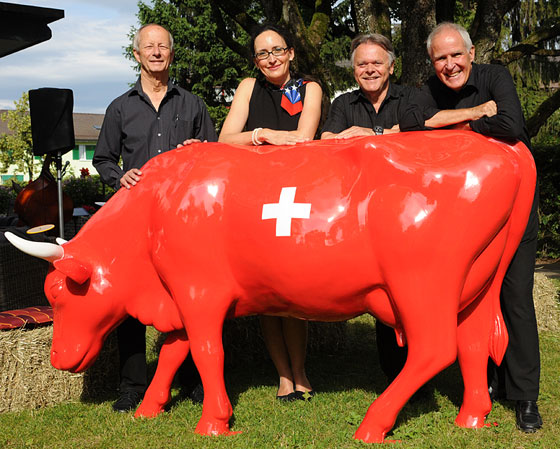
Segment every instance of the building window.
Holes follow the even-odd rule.
[[[91,161],[93,158],[94,153],[95,149],[95,145],[86,145],[85,148],[86,155],[86,159]]]
[[[91,145],[79,144],[73,150],[73,160],[87,161],[91,161],[93,159],[93,155],[95,150],[95,145]]]
[[[2,184],[9,182],[13,179],[14,179],[18,182],[23,182],[24,180],[24,175],[1,175],[1,178]]]

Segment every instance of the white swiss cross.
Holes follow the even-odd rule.
[[[311,203],[294,203],[296,191],[296,187],[283,187],[280,194],[279,203],[273,203],[263,204],[262,215],[262,220],[271,219],[276,219],[276,236],[291,236],[291,222],[292,218],[298,218],[307,219],[310,217]]]

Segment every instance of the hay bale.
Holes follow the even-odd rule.
[[[105,392],[116,390],[118,371],[118,360],[115,337],[109,338],[95,364],[86,372],[76,374],[57,370],[50,365],[50,350],[52,338],[52,325],[28,329],[20,329],[0,332],[0,412],[15,411],[44,407],[67,401],[77,401],[81,399],[96,397]]]
[[[535,273],[534,280],[534,286],[533,291],[535,307],[539,332],[545,331],[549,331],[557,333],[560,331],[560,311],[559,304],[560,294],[558,289],[554,283],[542,273]]]
[[[225,366],[236,366],[254,363],[259,363],[270,358],[266,349],[261,332],[259,318],[255,316],[248,316],[225,321],[223,329],[224,362]],[[346,322],[319,322],[309,321],[308,354],[325,354],[334,355],[344,348],[346,340]],[[153,344],[148,343],[148,348],[157,356],[165,338],[166,334],[157,334],[153,340]],[[148,341],[151,338],[148,333]]]

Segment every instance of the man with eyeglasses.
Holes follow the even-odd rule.
[[[142,178],[141,168],[149,159],[180,145],[203,141],[217,141],[217,135],[205,105],[201,99],[169,81],[169,68],[174,56],[172,35],[163,27],[156,24],[148,24],[140,28],[134,36],[133,45],[134,56],[140,65],[140,76],[134,87],[113,101],[107,109],[93,159],[93,163],[103,182],[116,189],[123,187],[127,189],[133,188]],[[120,359],[120,398],[112,405],[115,411],[126,412],[134,409],[140,401],[147,386],[145,326],[135,319],[129,317],[117,328],[117,334]],[[122,155],[123,167],[118,166]]]

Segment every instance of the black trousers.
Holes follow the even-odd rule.
[[[533,299],[533,289],[538,227],[538,188],[535,195],[528,224],[523,237],[505,276],[503,283],[500,297],[502,313],[509,336],[509,343],[502,363],[498,368],[490,359],[488,373],[489,385],[504,393],[506,398],[510,400],[537,400],[539,394],[540,372],[540,357],[538,331]]]
[[[382,370],[386,376],[389,383],[393,381],[402,369],[406,361],[407,355],[407,347],[399,347],[396,340],[396,335],[393,328],[382,323],[381,321],[377,320],[376,323],[376,341],[380,365]]]
[[[535,194],[527,227],[517,250],[504,278],[500,297],[502,313],[509,336],[509,343],[502,364],[498,368],[489,358],[488,375],[488,383],[498,391],[502,391],[508,400],[537,400],[539,392],[540,374],[540,357],[538,333],[533,298],[534,269],[535,265],[538,227],[538,187]],[[400,372],[406,360],[406,348],[401,348],[397,345],[394,330],[378,321],[376,325],[377,344],[381,367],[390,382]]]
[[[117,329],[117,334],[120,364],[120,382],[119,389],[121,393],[127,391],[133,390],[143,394],[147,388],[148,381],[147,376],[146,349],[146,326],[135,319],[129,316]],[[188,394],[201,382],[200,377],[192,359],[190,352],[189,355],[179,369],[179,381]]]
[[[147,387],[146,339],[146,327],[136,319],[129,317],[117,327],[117,335],[120,364],[120,384],[119,389],[121,393],[127,391],[133,390],[143,394]]]

